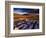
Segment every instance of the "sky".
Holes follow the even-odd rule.
[[[35,9],[23,8],[13,8],[15,14],[16,13],[23,14],[34,13],[39,13],[39,9]]]

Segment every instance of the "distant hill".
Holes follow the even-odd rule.
[[[14,21],[19,20],[24,20],[28,19],[33,20],[39,20],[39,15],[33,14],[23,15],[15,14],[14,12]]]

